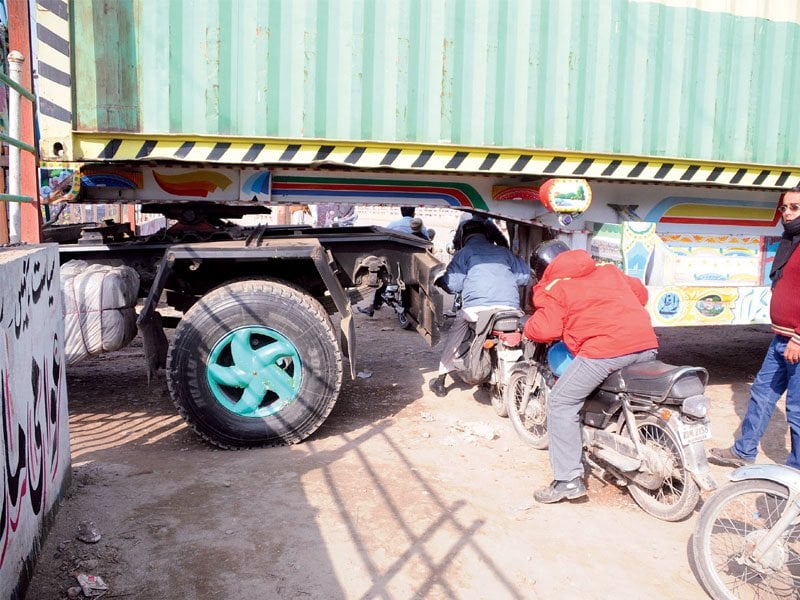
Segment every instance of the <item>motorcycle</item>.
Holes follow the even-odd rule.
[[[398,269],[398,276],[395,283],[385,283],[380,290],[380,295],[383,303],[390,307],[396,313],[400,327],[405,330],[413,328],[414,324],[408,317],[404,292],[405,286]],[[414,234],[430,241],[434,240],[435,235],[435,230],[431,228],[427,228],[428,238],[420,234]],[[421,231],[422,224],[421,220],[417,219],[418,223],[418,227]]]
[[[476,321],[472,323],[454,361],[456,366],[455,372],[465,384],[475,386],[485,384],[489,385],[492,407],[500,417],[507,417],[506,388],[515,366],[524,359],[522,344],[522,330],[520,326],[520,318],[524,315],[523,311],[511,309],[488,309],[478,313]],[[453,307],[460,306],[460,297],[456,295]]]
[[[703,443],[710,435],[708,414],[709,400],[704,393],[708,378],[707,370],[697,367],[678,367],[655,360],[631,365],[613,373],[586,399],[581,415],[585,461],[603,477],[609,477],[619,486],[626,487],[636,503],[646,512],[664,521],[678,521],[690,514],[698,502],[701,488],[706,491],[717,489],[711,474]],[[506,390],[507,412],[514,428],[523,440],[539,450],[548,447],[547,419],[547,402],[550,391],[561,373],[566,349],[562,342],[552,345],[536,343],[526,339],[523,343],[531,345],[530,360],[519,364],[511,374]]]
[[[690,559],[701,583],[714,600],[726,600],[742,598],[797,598],[800,594],[800,471],[783,465],[750,465],[734,470],[730,476],[731,482],[721,488],[704,503],[692,538]]]
[[[383,303],[390,307],[396,313],[400,327],[405,330],[411,329],[414,324],[408,317],[406,311],[406,307],[403,301],[402,294],[401,284],[397,283],[392,283],[384,286],[381,296]]]

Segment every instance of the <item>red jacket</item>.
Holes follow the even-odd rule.
[[[541,280],[533,289],[533,302],[536,310],[525,326],[524,332],[527,337],[540,342],[562,339],[573,354],[591,358],[610,358],[657,348],[658,342],[649,315],[644,308],[648,297],[647,289],[638,279],[625,275],[615,265],[597,265],[585,250],[571,250],[558,255],[546,269]]]
[[[773,331],[778,334],[792,338],[800,343],[800,295],[798,291],[800,287],[800,247],[793,252],[784,268],[782,277],[777,281],[772,291],[770,306],[770,313]]]

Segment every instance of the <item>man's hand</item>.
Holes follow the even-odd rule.
[[[784,355],[785,359],[790,363],[795,364],[800,362],[800,343],[799,343],[793,339],[790,339],[785,350]]]

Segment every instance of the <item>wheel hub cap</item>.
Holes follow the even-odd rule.
[[[227,409],[240,416],[259,418],[278,413],[297,398],[302,378],[302,367],[297,348],[288,338],[270,328],[262,327],[243,327],[227,333],[212,348],[207,367],[207,381],[216,400]]]

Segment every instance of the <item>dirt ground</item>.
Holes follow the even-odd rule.
[[[73,366],[67,373],[74,480],[45,543],[27,596],[30,600],[67,598],[76,570],[99,575],[110,585],[106,598],[166,599],[261,598],[388,598],[671,599],[706,598],[689,567],[687,551],[697,512],[681,523],[663,523],[642,512],[623,491],[590,477],[589,500],[547,506],[534,504],[531,491],[552,479],[546,452],[532,449],[518,439],[509,421],[495,415],[486,391],[455,387],[441,400],[428,391],[427,383],[434,374],[439,356],[416,333],[400,330],[386,308],[371,319],[357,313],[359,371],[370,376],[345,381],[339,401],[327,421],[312,437],[297,446],[233,452],[211,448],[184,425],[168,397],[164,375],[147,385],[141,344]],[[664,361],[707,366],[711,375],[713,445],[729,444],[746,407],[748,387],[771,337],[763,326],[724,329],[678,328],[659,331]],[[782,403],[767,435],[761,461],[784,462],[788,450],[787,431]],[[93,520],[103,538],[92,545],[75,539],[80,522]],[[717,481],[724,482],[727,468],[713,467]]]

